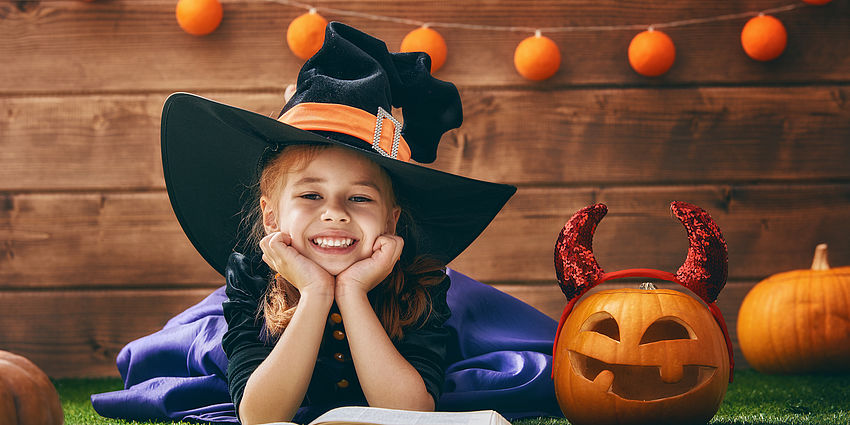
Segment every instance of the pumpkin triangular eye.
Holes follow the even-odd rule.
[[[660,341],[686,339],[697,339],[692,329],[684,322],[680,319],[675,317],[662,317],[651,324],[644,333],[639,344],[646,344]]]
[[[610,313],[604,311],[600,311],[589,316],[583,324],[580,331],[589,331],[598,333],[606,336],[616,341],[620,341],[620,337],[619,328],[617,322]]]

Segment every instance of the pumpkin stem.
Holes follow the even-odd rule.
[[[827,244],[823,243],[816,246],[812,266],[812,270],[817,270],[821,271],[825,270],[829,270],[829,265],[827,259]]]
[[[655,285],[651,282],[644,282],[640,284],[639,289],[644,290],[653,290],[657,289]]]

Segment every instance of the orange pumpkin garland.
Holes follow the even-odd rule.
[[[667,72],[672,66],[675,60],[675,48],[674,44],[668,35],[660,31],[651,29],[640,33],[635,36],[630,43],[628,49],[628,57],[631,67],[638,73],[645,76],[654,77],[659,76]]]
[[[325,29],[328,23],[326,19],[311,9],[308,13],[303,14],[293,20],[288,27],[286,37],[289,48],[296,56],[304,60],[308,59],[316,53],[323,45],[325,33]]]
[[[442,67],[446,60],[447,54],[447,46],[443,37],[436,31],[426,26],[423,26],[408,33],[401,42],[400,52],[425,52],[431,57],[431,73],[434,73]]]
[[[741,34],[741,40],[742,46],[746,54],[753,59],[760,61],[770,61],[780,56],[785,49],[787,41],[787,33],[784,26],[777,18],[767,15],[759,15],[749,20],[745,25]]]
[[[200,36],[206,35],[211,33],[217,29],[222,19],[223,13],[222,7],[218,0],[179,0],[176,7],[176,16],[179,26],[186,32],[193,35]]]
[[[539,81],[547,79],[553,76],[559,69],[561,60],[561,56],[559,48],[549,37],[542,36],[539,32],[532,36],[521,41],[515,50],[514,59],[515,68],[524,78],[535,81]]]

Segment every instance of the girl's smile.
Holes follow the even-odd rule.
[[[394,233],[400,210],[395,206],[390,179],[381,168],[367,158],[349,149],[334,147],[319,150],[307,164],[286,174],[284,183],[277,194],[271,194],[264,207],[264,220],[267,232],[280,231],[290,234],[294,248],[335,276],[357,261],[370,257],[376,240],[381,234]]]
[[[307,239],[312,243],[312,248],[324,254],[346,254],[355,250],[358,240],[351,235],[344,232],[324,232],[316,236]]]

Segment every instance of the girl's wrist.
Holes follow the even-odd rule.
[[[336,300],[338,305],[346,304],[352,301],[364,301],[368,303],[367,291],[358,285],[340,285],[338,284],[335,291],[334,297]]]
[[[305,303],[312,303],[327,304],[328,309],[333,302],[334,298],[334,290],[333,285],[327,288],[321,287],[315,287],[315,285],[311,285],[299,291],[300,295],[299,305],[303,305]]]

